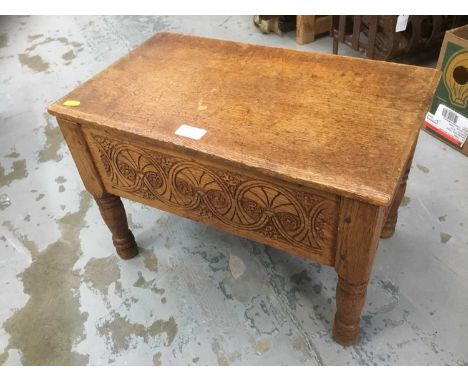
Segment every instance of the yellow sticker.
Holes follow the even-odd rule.
[[[74,106],[72,107],[78,106],[80,105],[80,101],[74,100],[67,100],[62,104],[65,106]]]

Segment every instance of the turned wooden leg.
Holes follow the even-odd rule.
[[[338,276],[338,281],[336,291],[336,312],[333,329],[333,337],[336,342],[345,346],[353,344],[358,337],[360,326],[360,317],[365,301],[367,287],[378,242],[384,218],[384,208],[367,204],[359,201],[343,198],[341,205],[338,230],[337,251],[335,266]]]
[[[335,317],[333,329],[333,338],[340,344],[346,346],[353,344],[358,336],[360,327],[360,317],[363,306],[364,306],[368,282],[356,285],[352,284],[341,278],[339,278],[336,291],[336,299],[337,311]]]
[[[411,162],[407,167],[394,197],[391,205],[388,210],[386,220],[381,233],[380,238],[390,238],[394,234],[398,217],[398,210],[401,203],[405,194],[408,177],[410,170]]]
[[[58,122],[62,132],[66,140],[86,189],[93,195],[99,207],[102,216],[112,234],[113,242],[119,256],[124,259],[129,259],[137,255],[138,249],[131,231],[129,231],[125,210],[120,198],[107,193],[105,188],[102,183],[99,173],[95,167],[93,159],[82,131],[82,125],[58,118]]]
[[[127,219],[124,207],[120,198],[113,195],[109,195],[99,198],[95,198],[104,221],[112,233],[112,239],[118,255],[124,259],[129,259],[135,257],[138,253],[138,249],[133,235],[128,226]]]

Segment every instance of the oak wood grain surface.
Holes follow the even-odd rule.
[[[116,130],[130,137],[136,135],[160,146],[203,156],[205,160],[215,160],[235,167],[248,169],[306,186],[361,200],[375,205],[388,206],[398,185],[401,174],[410,154],[439,73],[432,69],[339,56],[252,45],[185,35],[158,33],[136,49],[49,107],[50,113],[63,119]],[[208,130],[206,135],[199,141],[178,136],[173,133],[183,123]],[[81,106],[73,108],[62,105],[65,99],[80,100]]]

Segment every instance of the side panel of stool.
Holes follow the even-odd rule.
[[[260,177],[248,171],[241,172],[237,169],[227,168],[223,165],[196,158],[141,142],[120,137],[88,127],[84,132],[93,157],[106,189],[110,193],[134,200],[182,216],[227,230],[234,233],[302,256],[318,262],[330,265],[334,264],[336,238],[340,197],[313,190],[309,190],[272,179]]]

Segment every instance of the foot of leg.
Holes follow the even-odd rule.
[[[394,210],[389,211],[389,213],[387,217],[387,219],[382,229],[382,231],[380,237],[383,238],[389,238],[393,236],[395,232],[396,228],[396,225],[398,217],[398,209]]]

